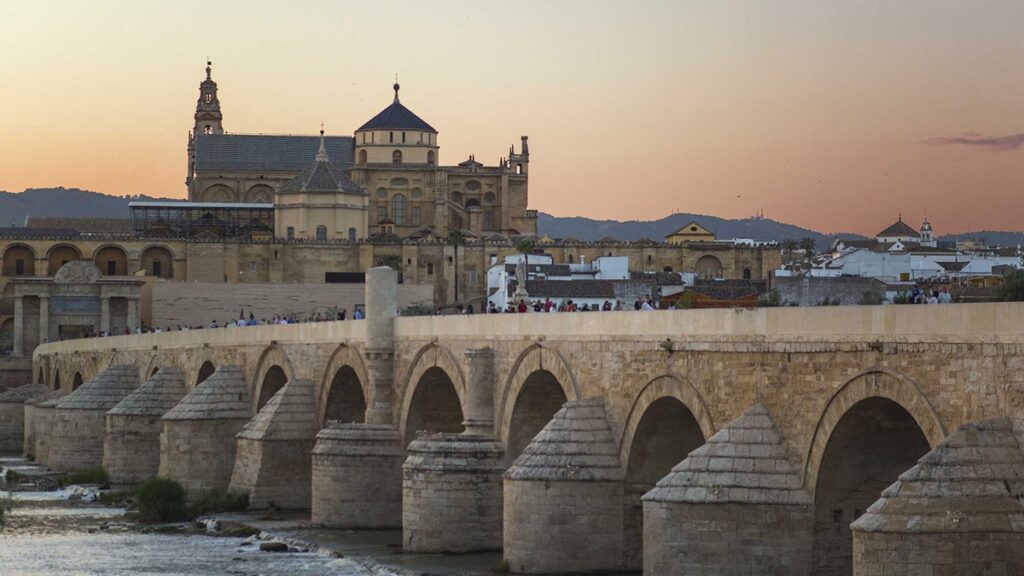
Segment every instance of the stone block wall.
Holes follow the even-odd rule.
[[[51,444],[48,455],[47,466],[55,471],[78,471],[102,466],[105,429],[105,410],[69,410],[56,408],[50,423]]]
[[[809,506],[785,506],[721,503],[703,504],[645,501],[644,506],[644,574],[651,576],[667,575],[720,576],[756,575],[761,576],[799,576],[808,574],[811,556],[811,510]]]
[[[310,508],[311,464],[311,452],[314,440],[292,440],[280,441],[237,438],[235,464],[230,485],[232,489],[249,492],[249,505],[251,509],[278,508],[288,510],[306,510]]]
[[[45,466],[49,467],[50,457],[50,448],[52,444],[52,421],[55,416],[55,408],[51,406],[36,406],[34,418],[34,434],[35,444],[32,451],[35,457],[36,462]]]
[[[235,460],[236,442],[235,437],[244,427],[246,419],[219,419],[215,420],[164,420],[160,444],[160,458],[159,475],[177,481],[187,490],[189,501],[194,500],[204,492],[218,487],[227,488],[230,482]]]
[[[23,447],[24,439],[24,402],[0,402],[0,453],[20,453]]]
[[[137,484],[158,475],[160,459],[160,438],[161,424],[159,416],[125,415],[107,415],[104,440],[103,464],[113,484]]]
[[[623,489],[621,482],[524,481],[506,480],[504,490],[504,539],[505,559],[514,573],[552,573],[605,571],[623,564]]]
[[[965,576],[994,575],[1005,576],[1024,574],[1024,533],[988,532],[936,533],[914,534],[854,531],[854,576],[866,576],[898,574],[929,576]]]
[[[837,300],[842,305],[856,305],[861,304],[865,293],[871,291],[884,295],[884,286],[879,282],[871,278],[849,277],[778,277],[773,280],[773,288],[778,291],[781,301],[785,303],[796,303],[802,306],[816,306],[826,300]]]
[[[35,404],[25,403],[23,413],[23,439],[22,454],[26,456],[35,459],[35,444],[36,440],[35,433],[35,418],[38,407]]]

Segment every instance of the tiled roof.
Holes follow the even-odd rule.
[[[720,300],[736,300],[745,297],[758,294],[763,290],[763,283],[756,283],[751,281],[739,280],[704,280],[698,279],[693,286],[688,287],[687,290]]]
[[[531,264],[527,267],[529,274],[543,274],[549,276],[571,276],[571,270],[569,264]],[[517,264],[506,264],[505,269],[507,273],[514,275],[516,272]]]
[[[63,398],[56,406],[58,410],[110,410],[135,389],[139,386],[138,373],[136,368],[131,365],[116,365],[108,368],[92,379],[86,382],[76,390]]]
[[[205,420],[250,419],[249,396],[244,374],[238,366],[221,366],[213,374],[193,390],[163,416],[161,420]]]
[[[122,400],[107,413],[111,415],[132,416],[161,416],[183,399],[187,392],[182,371],[176,368],[168,367],[160,370],[134,391]]]
[[[683,285],[684,281],[679,273],[671,272],[630,272],[630,280],[649,280],[654,281],[656,285],[662,286],[679,285]]]
[[[372,118],[357,130],[357,132],[368,130],[407,130],[437,133],[435,129],[399,102],[396,94],[394,102]]]
[[[299,172],[308,166],[317,153],[320,140],[318,136],[227,134],[197,134],[195,138],[195,170],[200,171],[268,171]],[[327,152],[333,163],[343,170],[350,169],[354,162],[354,136],[334,136],[324,138]]]
[[[42,384],[35,383],[33,384],[28,384],[7,390],[0,394],[0,402],[5,403],[22,403],[45,395],[48,391],[46,387]]]
[[[802,488],[802,484],[796,468],[790,460],[766,408],[760,402],[746,410],[741,416],[724,427],[678,464],[642,498],[646,501],[667,502],[808,505],[812,502]]]
[[[611,300],[615,300],[615,289],[612,281],[606,280],[530,280],[527,285],[527,291],[532,298],[541,298],[545,297],[556,298],[603,298]]]
[[[280,187],[279,193],[324,192],[343,192],[351,194],[366,194],[367,192],[352,180],[336,165],[330,162],[317,160],[308,165],[293,178]]]
[[[293,379],[288,381],[247,424],[237,437],[253,440],[312,440],[321,428],[316,417],[316,402],[311,381],[304,379]]]
[[[880,498],[852,525],[853,530],[869,532],[958,533],[972,532],[989,533],[1021,533],[1024,529],[1024,458],[1010,419],[1002,419],[966,424],[948,436],[912,468],[900,475],[897,481],[883,491]]]
[[[877,234],[878,237],[919,237],[919,232],[900,220]]]
[[[74,238],[80,236],[79,232],[73,229],[67,228],[39,228],[17,227],[0,227],[0,237],[19,239],[26,239],[65,238]]]
[[[127,218],[51,217],[44,217],[30,216],[26,226],[31,229],[58,230],[73,230],[79,233],[112,234],[132,234],[131,220]]]
[[[944,270],[953,272],[957,272],[962,270],[969,262],[937,262]]]
[[[600,397],[567,402],[535,437],[504,475],[507,480],[532,481],[569,481],[590,482],[599,481],[622,482],[624,475],[619,459],[619,451],[608,422],[603,401]]]

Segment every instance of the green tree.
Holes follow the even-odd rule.
[[[794,251],[798,248],[798,244],[796,240],[792,239],[787,239],[782,242],[782,246],[783,250],[787,253],[787,263],[790,264],[792,263],[792,255]]]
[[[1024,301],[1024,269],[1014,268],[1005,273],[1003,277],[1002,282],[996,293],[997,300],[1002,301],[1010,301],[1017,302]]]
[[[805,237],[799,241],[798,248],[804,252],[805,257],[809,259],[813,257],[816,252],[816,243],[814,239],[810,237]]]
[[[459,284],[458,255],[459,247],[465,245],[466,241],[466,236],[463,230],[457,228],[453,228],[449,230],[447,239],[448,245],[452,246],[454,251],[454,297],[456,304],[459,300]]]

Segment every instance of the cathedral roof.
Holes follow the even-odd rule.
[[[368,194],[365,190],[353,181],[336,165],[330,162],[326,146],[326,138],[321,134],[320,148],[316,155],[314,162],[306,166],[293,178],[280,187],[278,193],[327,192],[342,192],[352,194]]]
[[[195,170],[229,172],[266,171],[298,172],[307,166],[317,152],[319,144],[319,136],[241,134],[196,134],[194,141]],[[343,170],[349,169],[354,163],[354,137],[348,136],[324,137],[326,149],[334,165]]]
[[[371,130],[406,130],[428,132],[437,134],[436,130],[410,110],[400,103],[398,96],[399,84],[394,84],[395,96],[393,103],[379,113],[359,128],[356,132]]]
[[[919,237],[919,232],[905,223],[900,218],[897,222],[888,227],[877,235],[879,237],[905,237],[909,236],[914,237]]]

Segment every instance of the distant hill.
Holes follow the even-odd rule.
[[[582,217],[557,217],[541,212],[538,221],[539,234],[560,238],[574,238],[591,242],[606,237],[630,241],[645,237],[658,241],[691,221],[695,221],[714,232],[719,239],[748,238],[757,241],[783,241],[789,239],[798,240],[809,237],[814,239],[819,250],[826,248],[838,236],[846,238],[864,238],[859,234],[845,233],[828,235],[809,229],[764,218],[751,218],[734,220],[704,215],[677,213],[657,220],[637,221],[596,220]],[[130,216],[128,206],[131,201],[168,200],[146,196],[119,197],[75,188],[30,188],[20,193],[0,192],[0,228],[10,226],[24,226],[28,216],[43,217],[126,218]],[[981,231],[941,236],[940,240],[981,240],[990,245],[1013,246],[1024,243],[1024,231]]]
[[[538,232],[553,237],[586,240],[596,240],[607,237],[630,241],[645,237],[658,241],[692,221],[714,232],[718,239],[746,238],[758,241],[783,241],[789,239],[798,240],[809,237],[814,239],[819,250],[828,247],[837,235],[828,235],[812,230],[763,218],[752,218],[733,220],[704,215],[677,213],[658,220],[646,221],[635,221],[596,220],[580,217],[557,217],[541,212],[538,219]],[[864,238],[858,234],[845,233],[838,235],[846,238]]]
[[[161,200],[147,196],[125,197],[108,196],[100,193],[72,188],[51,188],[29,189],[19,193],[0,192],[0,227],[15,226],[24,226],[28,216],[129,218],[128,206],[129,202],[137,200]]]

